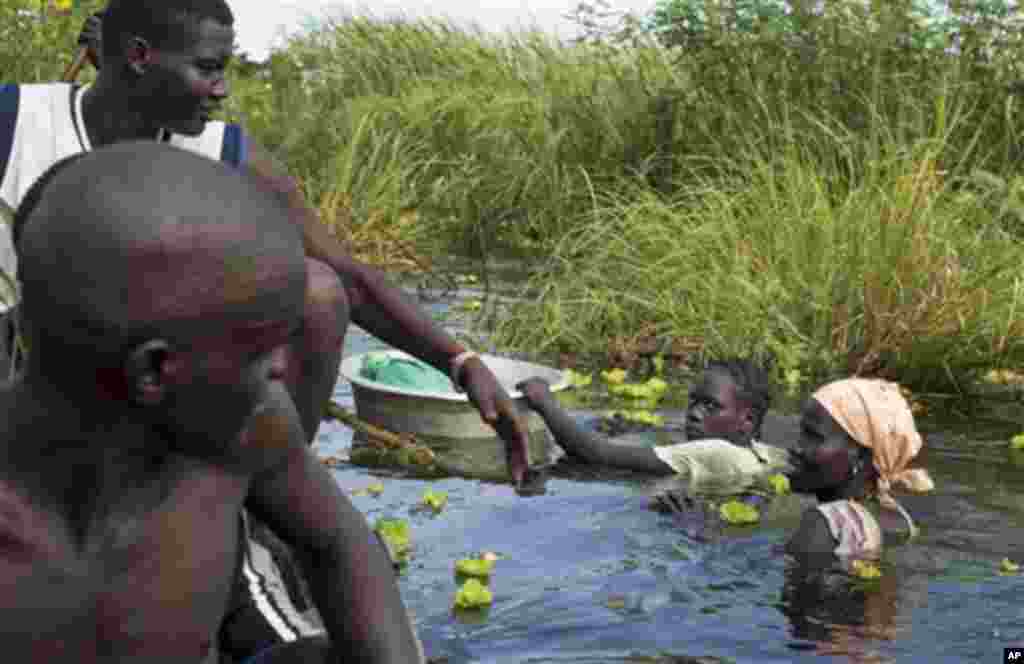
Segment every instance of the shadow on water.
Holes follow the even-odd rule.
[[[922,531],[918,539],[888,547],[881,564],[882,578],[870,584],[841,573],[804,569],[788,563],[779,548],[810,501],[794,498],[757,526],[723,528],[700,540],[647,505],[658,483],[637,474],[602,472],[559,464],[547,479],[543,495],[519,498],[508,485],[455,478],[428,480],[390,478],[380,496],[356,495],[351,499],[368,518],[399,517],[412,525],[413,557],[401,574],[400,587],[431,659],[438,662],[571,662],[578,664],[642,662],[1000,662],[1004,646],[1024,646],[1024,575],[1000,575],[1000,560],[1024,558],[1024,454],[1017,459],[1007,452],[1005,427],[959,432],[933,430],[928,426],[923,462],[936,481],[936,492],[904,499]],[[485,612],[457,613],[451,610],[457,582],[453,571],[455,560],[485,551],[501,553],[489,583],[495,601]],[[352,434],[337,422],[325,422],[317,436],[318,453],[345,457]],[[355,490],[381,480],[369,469],[344,464],[332,470],[343,489]],[[448,506],[437,515],[411,510],[427,488],[448,493]],[[770,442],[791,440],[797,424],[792,416],[774,416],[764,436]],[[355,329],[348,336],[346,353],[363,352],[381,345]],[[339,403],[352,407],[351,388],[341,381],[334,396]],[[579,421],[592,426],[595,412],[577,409]],[[439,315],[448,305],[434,302],[428,306]]]

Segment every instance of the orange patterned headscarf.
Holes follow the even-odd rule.
[[[871,449],[874,466],[878,472],[877,492],[880,503],[885,507],[900,513],[909,525],[912,537],[918,531],[908,513],[891,495],[891,486],[902,485],[913,491],[924,492],[934,488],[934,484],[926,470],[907,468],[924,443],[917,430],[911,410],[898,385],[884,380],[852,378],[828,383],[812,395],[859,445]]]

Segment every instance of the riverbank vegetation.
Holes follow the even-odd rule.
[[[918,2],[801,2],[677,0],[661,4],[653,15],[602,30],[580,18],[587,37],[567,45],[535,31],[493,35],[432,21],[340,17],[292,39],[265,63],[239,62],[234,69],[234,97],[228,112],[285,159],[326,222],[369,260],[418,270],[454,255],[484,261],[512,257],[531,267],[523,302],[494,314],[493,338],[502,348],[559,353],[612,353],[620,361],[643,352],[705,357],[732,354],[770,356],[780,378],[797,385],[851,372],[894,378],[922,390],[963,391],[990,369],[1014,369],[1024,364],[1024,181],[1021,177],[1021,33],[1015,10],[997,2],[960,2],[940,15]]]

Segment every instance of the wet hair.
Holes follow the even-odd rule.
[[[233,15],[225,0],[111,0],[103,15],[102,32],[102,58],[114,58],[122,56],[127,39],[137,36],[144,38],[155,48],[182,48],[189,43],[191,25],[195,22],[211,19],[228,26],[235,24]]]
[[[760,365],[751,360],[743,358],[732,358],[730,359],[709,361],[705,368],[705,372],[714,371],[730,377],[736,386],[737,392],[737,398],[746,404],[751,408],[754,419],[753,436],[760,440],[764,418],[771,404],[773,396],[771,379],[767,371]]]
[[[31,186],[22,199],[13,217],[11,229],[13,244],[16,250],[24,225],[36,208],[47,186],[59,173],[82,157],[86,153],[77,153],[60,160],[49,167]]]

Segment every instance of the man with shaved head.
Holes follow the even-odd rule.
[[[19,227],[21,317],[30,350],[22,373],[0,393],[0,638],[5,662],[178,664],[216,661],[217,632],[226,611],[244,541],[239,518],[244,505],[283,536],[303,565],[330,639],[294,641],[265,654],[259,662],[423,661],[392,574],[364,522],[308,448],[284,383],[289,361],[289,342],[303,322],[309,277],[300,234],[286,219],[289,207],[276,195],[229,167],[178,149],[150,142],[120,144],[75,159],[48,178]],[[251,435],[279,429],[281,435]]]

